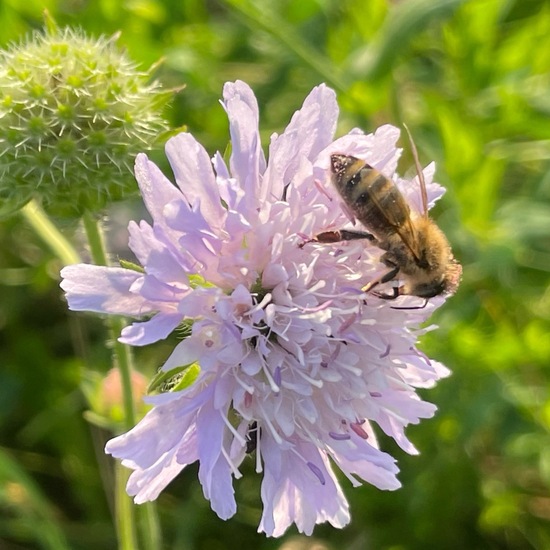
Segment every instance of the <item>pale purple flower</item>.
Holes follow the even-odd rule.
[[[105,450],[133,470],[127,489],[137,503],[153,500],[186,465],[199,460],[199,481],[215,512],[225,520],[237,511],[232,481],[240,476],[239,467],[253,446],[257,473],[263,473],[261,496],[264,507],[259,531],[278,537],[294,522],[302,533],[311,534],[315,524],[327,521],[340,528],[350,521],[348,505],[333,470],[335,464],[355,486],[365,481],[381,489],[398,489],[396,461],[379,447],[371,424],[376,424],[408,453],[418,453],[403,431],[407,425],[432,416],[436,407],[419,399],[415,389],[430,387],[449,371],[415,349],[420,325],[445,298],[435,297],[422,309],[392,309],[394,303],[361,293],[360,288],[386,268],[378,261],[382,251],[364,241],[298,246],[317,233],[350,225],[329,176],[329,159],[332,152],[359,156],[397,181],[414,209],[420,210],[419,183],[399,179],[394,173],[400,152],[395,146],[400,131],[385,125],[369,136],[356,130],[334,141],[338,110],[334,92],[323,85],[314,88],[282,134],[271,136],[268,163],[261,148],[256,100],[248,85],[238,81],[224,86],[223,103],[229,119],[232,146],[229,167],[218,152],[212,159],[191,134],[183,133],[169,140],[166,150],[178,187],[174,186],[144,154],[136,159],[136,177],[153,222],[129,223],[130,246],[145,271],[80,264],[63,269],[63,285],[71,309],[123,315],[141,319],[123,330],[120,341],[139,347],[165,338],[185,321],[192,322],[192,332],[177,345],[162,370],[199,363],[199,378],[188,388],[147,397],[153,408],[134,429],[109,441]],[[433,164],[424,170],[431,204],[443,193],[442,187],[431,182],[434,170]],[[400,306],[420,303],[416,297],[399,297]]]

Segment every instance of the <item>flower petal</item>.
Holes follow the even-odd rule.
[[[350,520],[348,504],[334,475],[327,460],[314,445],[299,441],[294,441],[296,453],[288,449],[283,451],[270,436],[262,439],[262,454],[264,458],[265,470],[261,490],[264,509],[258,531],[274,537],[282,536],[291,523],[296,523],[297,529],[307,535],[311,535],[316,524],[328,521],[335,527],[343,528]]]
[[[203,488],[204,496],[211,501],[212,508],[221,519],[227,519],[236,513],[236,503],[232,484],[231,469],[226,459],[221,451],[224,440],[224,432],[225,424],[221,415],[227,413],[228,401],[224,411],[215,410],[212,400],[202,407],[197,417],[198,443],[200,464],[199,469],[199,479]],[[212,389],[215,384],[210,385]]]
[[[134,323],[126,327],[122,330],[121,335],[118,340],[124,344],[136,346],[142,346],[150,344],[166,338],[170,335],[172,331],[176,329],[182,320],[181,314],[177,313],[168,314],[166,313],[157,313],[154,317],[149,320],[144,322]]]
[[[150,161],[145,154],[138,154],[135,163],[135,175],[145,204],[155,223],[163,224],[163,219],[164,206],[173,201],[178,201],[182,200],[181,192],[169,181],[155,164]]]
[[[269,152],[269,164],[263,178],[259,198],[264,202],[268,197],[271,201],[281,199],[283,192],[283,187],[293,181],[294,177],[298,170],[302,158],[316,158],[320,151],[329,145],[334,135],[339,111],[334,91],[323,84],[314,88],[306,98],[301,109],[295,113],[281,136],[272,136]]]
[[[224,104],[229,119],[232,149],[230,163],[232,175],[239,181],[244,193],[243,200],[249,212],[258,205],[260,182],[260,174],[265,171],[265,159],[261,147],[259,131],[259,115],[257,101],[250,87],[242,81],[237,81],[233,83],[226,83],[223,90]]]
[[[190,133],[182,133],[168,140],[166,147],[166,153],[173,171],[178,186],[191,206],[198,202],[201,213],[212,227],[222,227],[226,211],[222,205],[218,188],[210,159],[206,151]]]
[[[60,285],[65,292],[71,310],[78,311],[89,311],[138,317],[153,312],[155,308],[151,302],[138,294],[131,292],[131,287],[139,280],[143,278],[142,274],[128,269],[81,264],[64,267],[61,271],[62,281]]]

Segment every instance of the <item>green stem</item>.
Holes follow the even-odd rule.
[[[117,461],[115,468],[115,510],[116,526],[119,550],[138,550],[135,526],[135,514],[134,506],[125,489],[130,474],[129,470]]]
[[[131,351],[129,347],[119,342],[118,338],[122,331],[124,324],[122,318],[110,316],[108,320],[108,324],[111,340],[113,344],[113,360],[120,373],[123,396],[124,423],[126,429],[130,429],[135,425],[136,417],[132,389],[132,377],[133,363]],[[125,490],[128,473],[126,468],[117,465],[116,499],[117,525],[120,550],[137,549],[134,525],[135,518],[133,506]],[[98,265],[108,265],[107,252],[99,221],[94,218],[89,212],[83,216],[83,222],[88,241],[93,262]],[[161,548],[161,540],[157,514],[155,505],[151,503],[139,509],[141,532],[146,549],[157,550]]]
[[[158,550],[162,549],[162,535],[159,522],[156,504],[153,501],[145,504],[140,505],[138,509],[139,518],[140,518],[139,524],[141,529],[141,534],[147,549]]]
[[[35,200],[31,200],[20,210],[31,227],[35,230],[36,234],[44,241],[56,256],[65,265],[75,264],[80,262],[80,257],[72,245],[63,235],[51,221],[44,212]]]
[[[100,225],[99,220],[96,220],[92,214],[88,212],[86,212],[83,217],[83,222],[90,249],[90,252],[92,260],[96,265],[107,265],[107,256],[106,247],[102,231]]]
[[[131,379],[132,377],[132,360],[131,351],[129,347],[119,342],[118,338],[124,326],[124,324],[121,318],[110,316],[107,321],[110,334],[110,338],[113,343],[113,356],[114,362],[120,373],[123,397],[124,425],[126,429],[131,429],[135,424],[135,410],[133,398]],[[108,265],[107,254],[102,231],[99,222],[88,212],[83,215],[83,222],[89,245],[92,261],[97,265]]]

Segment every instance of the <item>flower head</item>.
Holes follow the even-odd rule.
[[[50,19],[47,31],[34,33],[31,38],[0,53],[0,197],[2,204],[0,215],[9,214],[33,198],[38,199],[50,212],[63,217],[79,216],[85,210],[97,211],[108,202],[126,197],[135,188],[128,160],[149,147],[156,136],[168,127],[161,112],[173,92],[161,91],[158,83],[149,83],[150,72],[138,71],[136,65],[115,44],[116,37],[93,39],[81,32],[68,29],[59,30]]]
[[[166,152],[176,179],[176,188],[144,154],[137,157],[135,173],[152,222],[130,223],[130,246],[144,271],[84,265],[66,267],[62,273],[70,308],[142,318],[124,330],[119,340],[138,347],[163,339],[184,322],[192,324],[191,333],[175,347],[162,369],[167,372],[192,364],[201,366],[195,382],[184,389],[147,397],[153,408],[134,429],[109,441],[106,450],[133,470],[127,488],[138,504],[155,498],[186,465],[199,460],[199,477],[205,495],[220,518],[229,518],[237,511],[231,479],[240,477],[239,467],[247,454],[255,450],[256,471],[263,472],[261,492],[264,508],[259,530],[278,537],[293,523],[308,535],[316,524],[327,521],[340,528],[349,522],[348,505],[333,470],[335,464],[355,486],[365,480],[382,489],[398,489],[396,460],[379,449],[372,425],[376,424],[408,453],[418,452],[404,434],[405,426],[433,415],[436,407],[419,399],[414,388],[431,386],[448,371],[415,349],[419,325],[445,298],[434,298],[424,309],[392,310],[389,302],[361,292],[361,287],[385,268],[379,260],[382,251],[364,241],[300,246],[308,236],[349,224],[328,176],[331,153],[354,154],[393,178],[400,152],[395,145],[400,131],[387,125],[370,135],[355,131],[334,141],[338,110],[334,92],[323,85],[314,88],[282,134],[271,136],[268,163],[260,146],[257,103],[250,87],[239,81],[225,85],[223,104],[229,118],[232,147],[228,166],[219,153],[212,158],[190,134],[181,134],[168,141]],[[398,182],[413,208],[421,209],[417,186],[399,178]],[[424,171],[431,203],[442,194],[442,188],[432,182],[432,165]],[[402,304],[414,303],[415,297],[401,297]]]

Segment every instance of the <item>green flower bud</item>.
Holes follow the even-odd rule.
[[[161,113],[172,95],[172,90],[161,90],[158,83],[150,81],[151,68],[143,73],[115,44],[116,37],[93,39],[81,32],[68,29],[60,30],[51,21],[46,31],[34,33],[28,40],[0,52],[0,216],[12,213],[33,198],[38,200],[50,214],[62,217],[76,217],[87,211],[99,211],[109,202],[124,198],[137,190],[132,172],[134,154],[151,147],[168,126]]]

